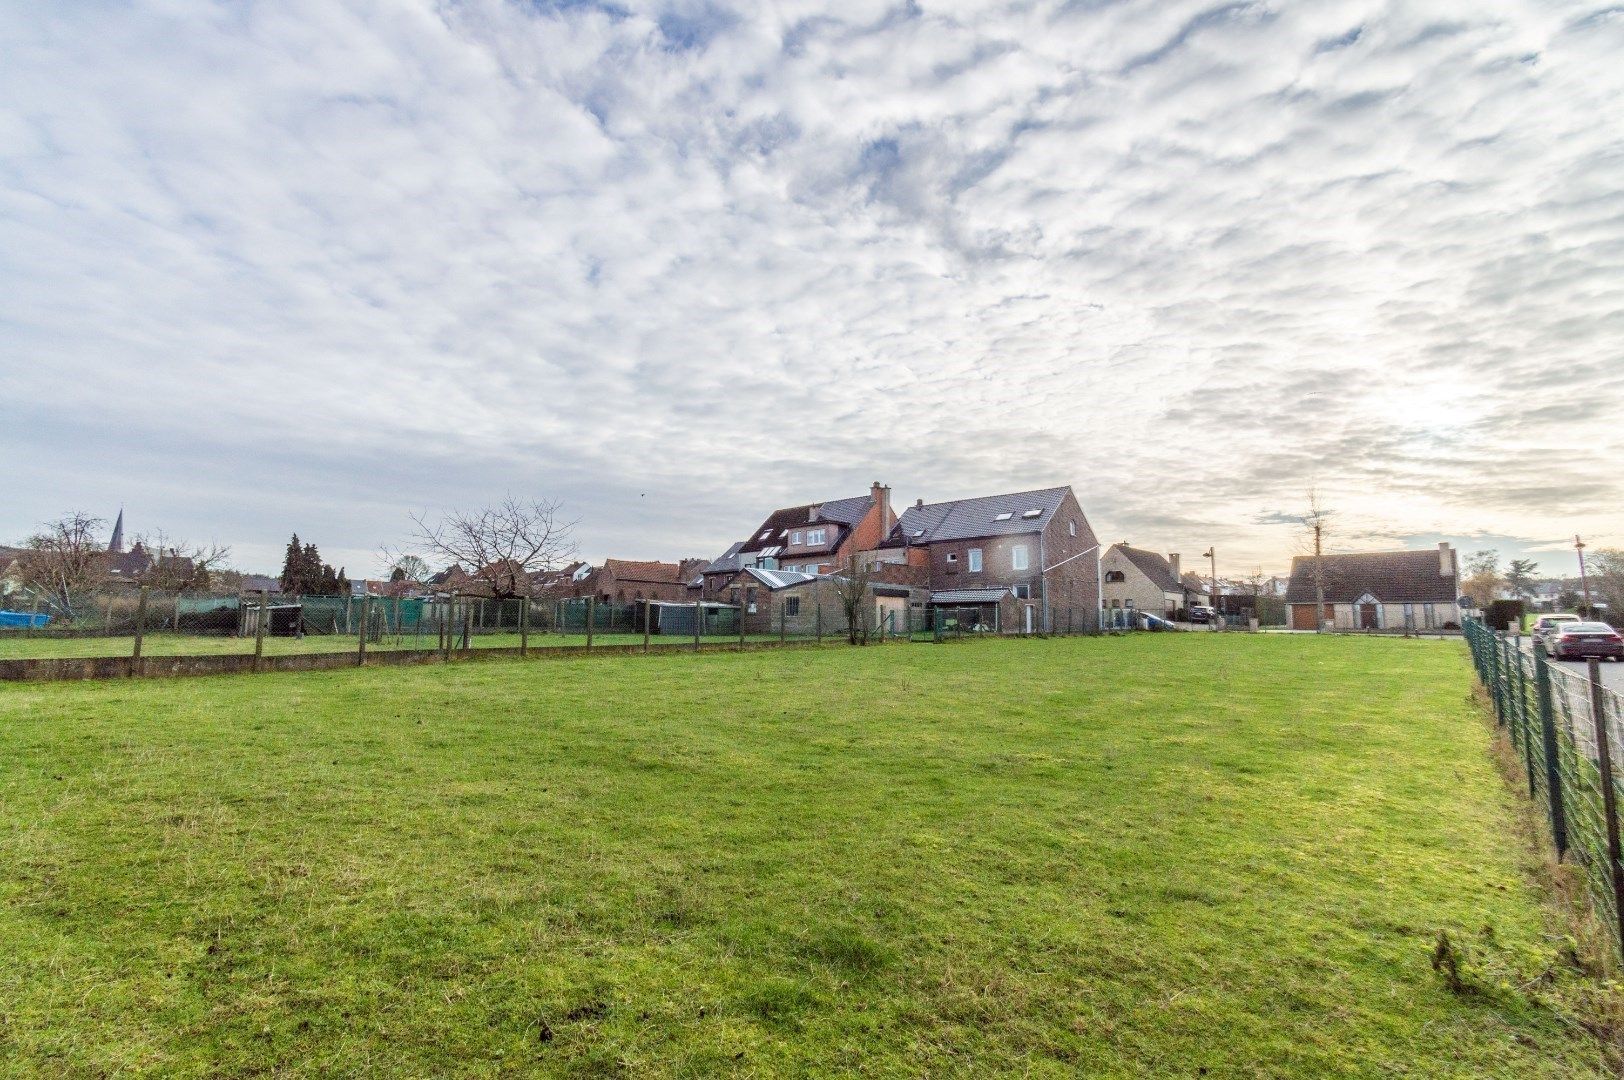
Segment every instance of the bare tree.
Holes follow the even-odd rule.
[[[162,529],[137,536],[135,543],[147,556],[147,564],[133,575],[138,584],[165,591],[194,591],[209,588],[212,574],[222,569],[230,554],[230,548],[215,544],[202,546],[171,538]]]
[[[562,503],[544,500],[522,500],[509,496],[496,505],[471,512],[451,511],[432,524],[425,515],[411,515],[417,529],[411,541],[419,552],[435,560],[466,567],[468,576],[485,588],[494,599],[505,600],[529,595],[532,575],[557,568],[576,551],[572,536],[576,522],[561,519]]]
[[[66,621],[75,617],[77,605],[104,579],[108,565],[108,554],[97,534],[104,521],[76,510],[42,526],[40,531],[29,538],[18,562],[23,586],[36,594]]]
[[[430,564],[418,555],[407,553],[393,559],[390,569],[390,580],[396,582],[405,582],[418,585],[426,584],[433,573]]]
[[[846,618],[849,643],[854,644],[866,644],[868,637],[867,604],[874,571],[872,563],[861,561],[854,556],[849,558],[833,579],[833,586]]]

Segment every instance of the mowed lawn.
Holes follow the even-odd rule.
[[[1538,887],[1517,800],[1496,772],[1458,643],[1193,634],[487,664],[100,684],[0,685],[0,1072],[16,1075],[721,1075],[1562,1076],[1600,1073],[1602,1050],[1567,1007],[1587,985],[1561,958],[1561,925]],[[1466,993],[1451,993],[1428,963],[1440,928],[1468,946]]]

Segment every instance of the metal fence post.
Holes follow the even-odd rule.
[[[739,602],[736,609],[738,648],[741,652],[744,648],[746,640],[745,622],[746,605],[741,592]]]
[[[143,642],[149,591],[147,586],[143,585],[139,591],[131,665],[131,676],[141,674]]]
[[[1601,778],[1610,874],[1617,924],[1618,944],[1624,950],[1624,867],[1621,863],[1619,825],[1608,731],[1606,722],[1604,693],[1601,680],[1599,659],[1591,657],[1588,662],[1591,710]]]
[[[520,616],[519,621],[520,639],[520,651],[521,659],[528,656],[529,617],[530,601],[529,596],[520,597]]]
[[[593,642],[593,636],[595,617],[595,596],[587,597],[586,624],[586,648],[591,649]]]
[[[651,632],[651,622],[652,600],[645,600],[643,607],[643,652],[647,654],[650,650]]]
[[[1521,730],[1530,797],[1537,797],[1537,786],[1533,747],[1533,732],[1528,710],[1526,677],[1524,669],[1524,658],[1520,645],[1520,635],[1507,643],[1508,655],[1512,665],[1512,673],[1508,681],[1508,688],[1511,692],[1516,716]]]
[[[1559,861],[1564,857],[1568,845],[1566,819],[1558,757],[1559,751],[1556,733],[1549,667],[1542,641],[1536,638],[1534,642],[1534,657],[1537,706],[1540,719],[1545,762],[1548,807],[1554,843]]]
[[[1491,635],[1488,641],[1489,669],[1489,688],[1498,726],[1505,726],[1505,719],[1500,684],[1498,656],[1499,652],[1497,638]],[[1515,733],[1512,740],[1515,741]]]
[[[702,625],[703,612],[701,600],[696,599],[694,603],[694,622],[693,643],[694,651],[698,653],[700,646],[700,641]]]

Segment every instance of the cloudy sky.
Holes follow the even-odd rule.
[[[1338,547],[1458,540],[1571,566],[1564,537],[1624,545],[1624,7],[1606,3],[1155,2],[517,2],[33,3],[0,2],[0,540],[73,507],[232,546],[245,568],[273,568],[292,529],[356,572],[409,530],[409,511],[482,504],[508,492],[564,499],[588,557],[713,555],[777,506],[859,494],[878,478],[904,503],[1071,483],[1103,539],[1194,553],[1215,542],[1226,564],[1285,566],[1310,488],[1338,513]]]

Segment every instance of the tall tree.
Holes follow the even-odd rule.
[[[1495,598],[1501,583],[1499,572],[1500,555],[1496,549],[1483,549],[1473,553],[1465,561],[1465,576],[1461,583],[1462,592],[1472,600],[1475,607],[1481,611],[1486,609]]]
[[[18,562],[22,584],[65,620],[73,619],[88,596],[104,579],[108,565],[108,553],[97,535],[103,521],[76,510],[44,525],[28,539]]]
[[[1310,490],[1308,497],[1308,508],[1301,519],[1302,540],[1312,556],[1311,571],[1315,592],[1315,612],[1316,632],[1321,632],[1326,628],[1325,607],[1325,597],[1328,584],[1325,550],[1330,533],[1330,520],[1334,512],[1325,507],[1316,491]]]
[[[1592,601],[1607,604],[1605,614],[1608,621],[1615,626],[1624,626],[1624,549],[1599,549],[1587,556]]]
[[[281,588],[284,593],[293,594],[301,592],[298,586],[303,580],[303,548],[296,533],[293,533],[286,548],[284,563],[280,578]]]
[[[1532,596],[1538,567],[1537,561],[1525,559],[1514,559],[1509,564],[1504,579],[1506,585],[1516,599],[1525,599]]]
[[[213,574],[223,569],[231,549],[215,544],[202,546],[171,538],[162,529],[137,536],[136,543],[149,557],[145,567],[135,573],[139,583],[156,589],[172,591],[195,591],[208,588]]]
[[[500,503],[471,512],[451,511],[432,522],[424,515],[411,516],[416,528],[412,543],[421,553],[439,562],[468,567],[468,575],[490,596],[501,601],[529,595],[534,575],[559,568],[575,550],[573,531],[576,523],[562,518],[562,504],[556,501],[519,499],[509,496]]]

